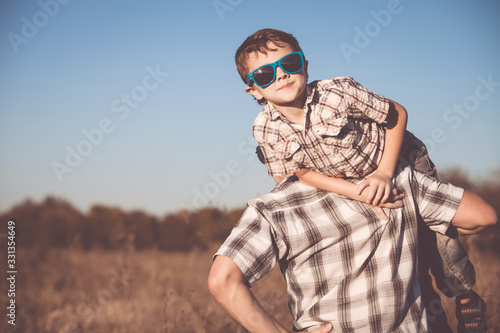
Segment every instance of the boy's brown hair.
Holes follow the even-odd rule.
[[[246,61],[250,54],[257,52],[267,55],[267,51],[274,51],[277,49],[272,49],[268,47],[268,43],[271,42],[280,47],[285,46],[282,44],[289,44],[294,52],[302,50],[296,38],[291,34],[275,29],[261,29],[250,36],[245,40],[237,50],[235,56],[235,62],[239,74],[244,83],[247,84],[247,75],[249,74],[249,70],[246,66]]]

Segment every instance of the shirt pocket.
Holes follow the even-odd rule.
[[[328,149],[333,153],[337,153],[343,151],[344,153],[353,148],[357,138],[357,131],[353,122],[349,121],[348,117],[344,117],[340,118],[335,118],[325,119],[325,124],[318,126],[315,130],[317,134]]]
[[[289,171],[293,172],[298,171],[295,169],[303,167],[304,161],[304,152],[301,145],[296,140],[292,139],[287,141],[280,141],[273,145],[273,149],[276,153],[276,156],[286,164]]]

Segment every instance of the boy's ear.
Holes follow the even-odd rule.
[[[245,92],[251,94],[256,100],[260,100],[264,98],[262,94],[256,89],[252,86],[246,86],[245,88]]]

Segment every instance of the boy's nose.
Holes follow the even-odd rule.
[[[278,66],[276,69],[276,80],[284,79],[285,78],[289,77],[289,74],[285,72]]]

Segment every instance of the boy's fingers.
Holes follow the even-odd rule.
[[[386,192],[384,187],[381,187],[377,189],[376,195],[374,199],[373,204],[378,206],[381,203],[386,201],[389,195],[386,195]],[[385,197],[387,196],[387,198]]]
[[[388,201],[391,195],[391,192],[390,187],[386,187],[385,192],[384,190],[384,195],[382,199],[382,202],[387,202],[387,199]]]
[[[358,186],[357,190],[357,194],[360,195],[363,191],[363,190],[369,186],[369,184],[366,180],[364,181],[360,184]]]
[[[380,190],[376,193],[376,195],[373,201],[373,204],[377,206],[381,203],[382,194]]]
[[[393,188],[391,193],[389,201],[394,201],[401,200],[405,196],[403,192],[399,193],[398,192],[395,188]]]
[[[371,189],[367,196],[366,201],[367,199],[367,203],[372,204],[373,204],[373,201],[376,195],[376,189]]]

